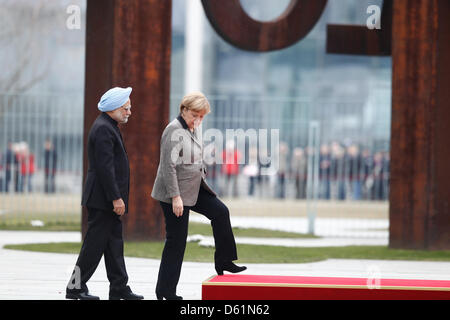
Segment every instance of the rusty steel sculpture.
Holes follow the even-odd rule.
[[[305,0],[291,1],[288,7],[282,15],[273,21],[265,22],[257,21],[248,16],[241,5],[240,0],[229,0],[225,1],[207,0],[202,0],[202,2],[207,18],[215,30],[221,37],[232,45],[244,50],[255,51],[267,51],[283,49],[294,44],[307,35],[312,29],[320,17],[328,0]]]
[[[392,56],[392,103],[390,197],[390,246],[397,248],[432,249],[450,249],[450,150],[446,142],[450,125],[450,89],[450,0],[385,0],[382,8],[381,29],[369,29],[365,26],[339,25],[327,25],[327,53]],[[171,0],[88,0],[86,55],[85,128],[89,128],[97,113],[94,107],[100,94],[113,85],[133,85],[133,106],[137,115],[124,130],[132,174],[130,208],[131,213],[124,221],[126,239],[159,239],[163,237],[163,222],[159,207],[149,196],[159,154],[159,137],[168,119],[169,108],[171,21]],[[204,11],[213,28],[224,40],[241,49],[262,52],[283,49],[298,42],[310,32],[320,17],[328,0],[292,0],[284,13],[272,21],[266,22],[257,21],[248,16],[238,0],[202,0]],[[83,225],[88,220],[83,212]]]

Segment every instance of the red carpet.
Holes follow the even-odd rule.
[[[385,300],[412,299],[443,299],[450,300],[450,280],[423,280],[401,279],[380,279],[374,280],[363,278],[319,277],[287,276],[245,275],[225,275],[221,276],[214,276],[202,283],[202,300],[325,300],[329,299],[360,300],[376,300],[381,299]]]

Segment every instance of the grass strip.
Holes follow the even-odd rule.
[[[25,223],[0,223],[0,230],[36,231],[81,231],[80,222],[67,221],[55,222],[44,222],[44,226],[35,227],[31,225],[31,222]],[[309,234],[282,231],[256,228],[244,228],[234,227],[233,232],[236,237],[245,237],[268,238],[318,238],[320,237]],[[191,222],[189,225],[189,235],[198,234],[208,236],[212,236],[212,230],[209,224],[195,222]]]
[[[312,248],[298,247],[287,247],[275,246],[238,244],[239,263],[302,263],[318,261],[329,259],[365,259],[388,260],[435,261],[450,261],[450,250],[438,251],[412,250],[394,249],[383,246],[355,246],[333,247],[316,247]],[[11,245],[7,245],[3,247],[9,249],[61,253],[67,253],[78,254],[81,246],[80,243],[63,242],[61,243],[27,244]],[[125,242],[125,255],[131,257],[138,257],[156,259],[160,259],[164,244],[164,242]],[[205,262],[213,262],[214,248],[200,246],[196,243],[188,243],[186,249],[184,261]]]

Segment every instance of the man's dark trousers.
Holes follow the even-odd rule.
[[[86,283],[91,277],[95,271],[103,255],[104,257],[107,274],[108,279],[110,283],[110,291],[120,291],[125,289],[128,281],[123,252],[122,222],[119,216],[112,211],[101,210],[88,207],[88,227],[76,265],[79,268],[81,289],[73,291],[88,291]]]

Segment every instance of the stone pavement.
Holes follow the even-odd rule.
[[[17,300],[55,300],[64,299],[66,285],[78,255],[70,254],[42,253],[3,249],[3,244],[72,241],[76,242],[80,241],[80,234],[76,232],[4,231],[0,231],[0,300],[12,299]],[[331,259],[318,262],[298,264],[247,264],[247,274],[318,276],[353,277],[361,277],[366,278],[378,275],[382,278],[397,278],[450,280],[450,262],[428,262],[369,260]],[[154,291],[160,260],[126,257],[126,262],[130,286],[136,293],[143,294],[146,299],[155,299]],[[204,263],[184,262],[177,293],[188,299],[194,300],[201,299],[201,282],[215,274],[213,263]],[[108,284],[104,263],[101,262],[98,269],[88,284],[91,292],[97,295],[102,299],[108,299]]]

